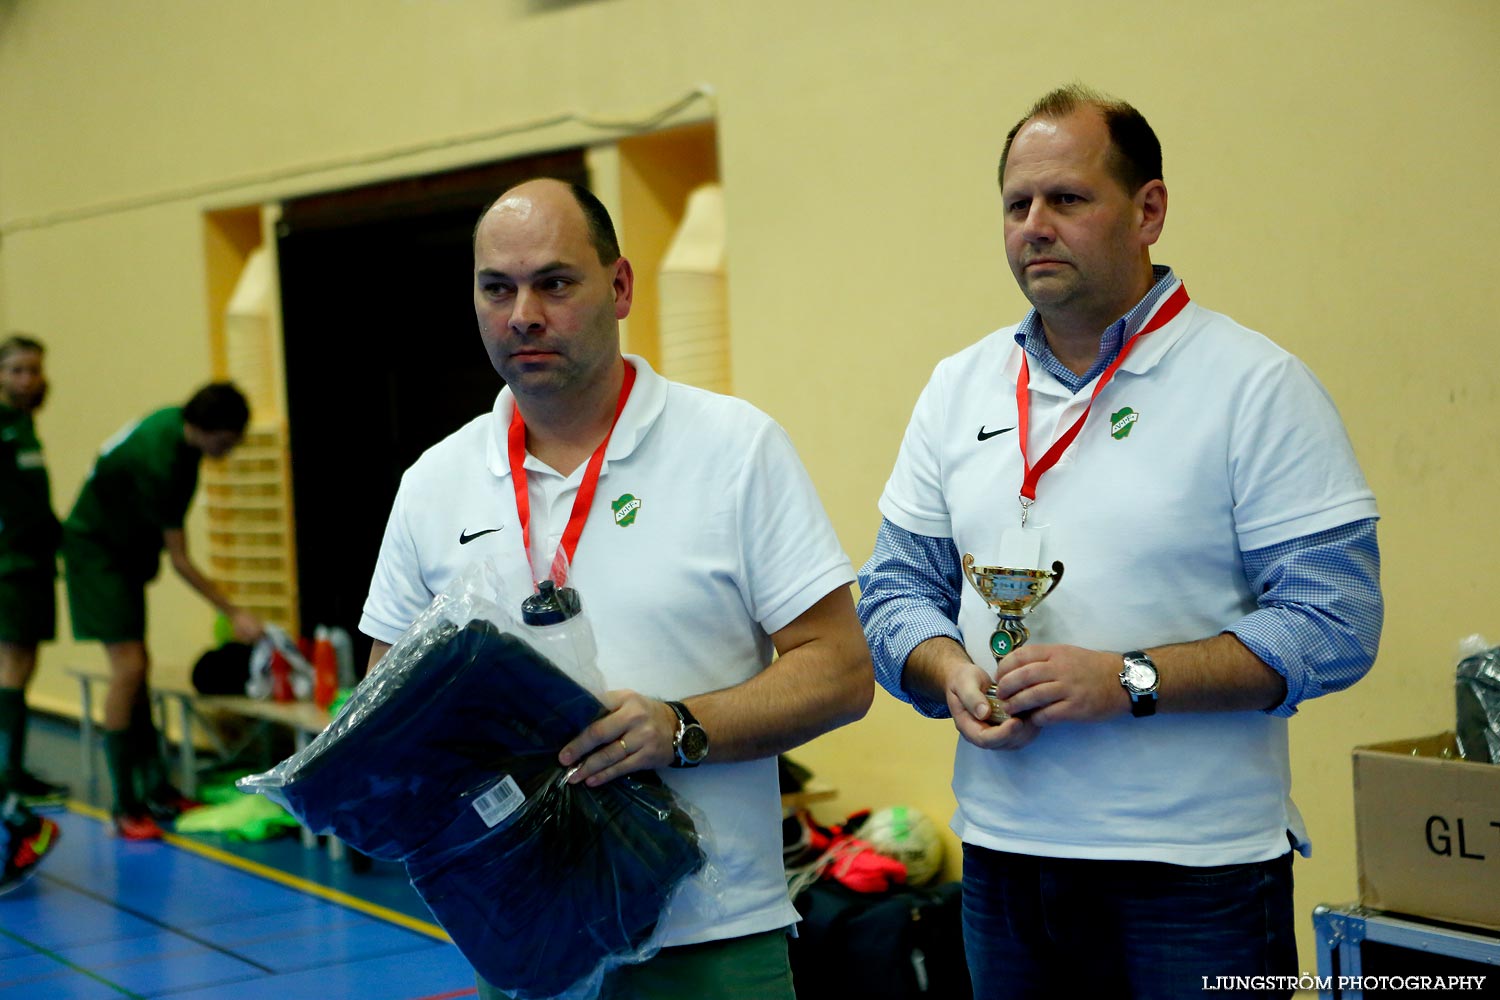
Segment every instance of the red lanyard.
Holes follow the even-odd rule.
[[[1029,418],[1029,368],[1024,350],[1016,389],[1019,441],[1025,471],[1020,494],[1023,527],[1031,506],[1036,501],[1036,489],[1041,477],[1055,465],[1077,436],[1088,416],[1094,401],[1113,376],[1140,339],[1166,325],[1183,309],[1189,300],[1185,285],[1180,285],[1150,321],[1126,342],[1115,359],[1098,378],[1088,405],[1080,416],[1052,445],[1033,467],[1028,456]]]
[[[624,365],[624,375],[615,413],[609,430],[590,458],[574,501],[568,521],[552,563],[550,577],[558,587],[563,586],[594,497],[607,446],[635,382],[636,370],[627,361]],[[525,453],[525,427],[519,406],[515,404],[508,434],[508,455],[524,548],[530,566],[530,540],[529,529],[530,511],[527,474],[524,467]]]

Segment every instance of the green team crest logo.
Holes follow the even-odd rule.
[[[1128,436],[1139,418],[1139,414],[1128,406],[1117,411],[1111,415],[1111,435],[1118,440],[1122,440]]]
[[[643,501],[626,492],[611,503],[615,523],[621,527],[629,527],[634,523]]]

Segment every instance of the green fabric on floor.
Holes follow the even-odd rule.
[[[234,840],[258,841],[271,839],[298,828],[299,824],[281,807],[260,795],[248,795],[240,793],[237,800],[217,805],[208,805],[185,812],[175,821],[175,831],[179,833],[221,833]]]
[[[327,711],[330,717],[336,716],[346,702],[353,694],[353,688],[342,688],[337,692],[335,697],[328,707]]]
[[[200,778],[197,784],[194,797],[199,801],[208,805],[215,805],[238,801],[245,795],[234,785],[238,778],[254,773],[250,768],[228,771],[215,771]]]

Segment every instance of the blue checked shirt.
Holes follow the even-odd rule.
[[[1270,714],[1290,717],[1303,700],[1346,688],[1362,677],[1374,662],[1383,623],[1383,600],[1379,585],[1379,555],[1373,517],[1242,554],[1245,575],[1259,607],[1225,629],[1286,680],[1286,698]],[[952,539],[915,535],[882,518],[873,554],[859,572],[861,595],[857,609],[872,653],[877,679],[885,689],[929,717],[948,717],[947,705],[905,690],[902,677],[905,661],[917,644],[942,635],[962,644],[957,622],[963,581],[958,553]],[[1156,283],[1139,304],[1102,334],[1099,358],[1083,376],[1075,375],[1058,361],[1047,346],[1039,316],[1033,310],[1016,330],[1016,341],[1073,393],[1089,383],[1112,362],[1129,334],[1138,329],[1171,281],[1171,269],[1155,266]]]

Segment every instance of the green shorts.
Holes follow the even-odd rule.
[[[642,964],[620,967],[607,977],[599,1000],[680,1000],[685,997],[711,997],[715,1000],[795,1000],[787,947],[787,932],[783,929],[694,945],[666,948]],[[479,1000],[508,1000],[508,995],[479,979],[478,990]]]
[[[106,642],[143,641],[145,636],[145,583],[122,574],[113,564],[108,554],[90,542],[73,536],[65,536],[63,551],[67,597],[74,639]]]
[[[56,598],[55,578],[48,573],[11,573],[0,578],[0,641],[18,645],[31,645],[55,639]]]

